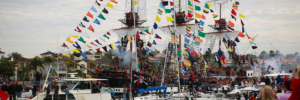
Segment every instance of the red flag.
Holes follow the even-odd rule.
[[[249,36],[247,36],[249,40],[250,38],[253,42],[255,40],[253,39]]]
[[[1,90],[0,91],[0,100],[8,100],[9,96],[7,93]]]
[[[86,15],[92,18],[93,18],[93,16],[89,11]]]
[[[136,38],[139,39],[140,39],[140,35],[138,34],[136,34]]]
[[[196,2],[200,3],[200,1],[198,0],[194,0],[194,2]]]
[[[233,32],[227,28],[226,30],[229,32]]]
[[[87,28],[90,30],[93,32],[94,32],[94,30],[92,26],[91,25]]]
[[[241,37],[243,37],[244,39],[245,35],[241,32],[239,32],[238,36]]]
[[[96,49],[99,53],[103,53],[99,50],[101,49],[100,48]]]
[[[220,22],[217,20],[215,20],[215,24],[218,24]]]
[[[189,12],[188,13],[188,17],[191,18],[193,17],[193,14]]]
[[[203,13],[202,18],[203,19],[205,20],[206,18]]]
[[[97,46],[97,45],[92,42],[90,44]]]
[[[195,56],[196,54],[197,56],[197,54],[194,50],[190,53]]]
[[[171,1],[170,2],[170,6],[173,6],[174,3]]]
[[[224,55],[219,59],[221,59],[223,63],[225,63],[225,59]]]
[[[231,13],[236,16],[236,13],[234,9],[232,9]]]

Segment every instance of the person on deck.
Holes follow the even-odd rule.
[[[65,84],[61,85],[61,87],[60,87],[62,91],[66,93],[67,94],[71,93],[69,91],[68,89],[67,91],[68,85],[67,87],[67,83],[63,83]]]

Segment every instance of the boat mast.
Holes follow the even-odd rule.
[[[130,77],[131,81],[129,82],[131,82],[130,87],[130,93],[129,96],[130,94],[129,100],[131,100],[132,96],[132,89],[131,91],[132,83],[132,42],[130,42],[130,53],[131,51],[130,58]],[[131,13],[133,14],[134,20],[134,25],[135,23],[135,14],[133,12],[133,0],[131,0]],[[133,41],[133,38],[131,38],[132,34],[130,32],[129,35],[130,37]],[[134,27],[135,29],[135,24]]]
[[[176,66],[178,74],[177,73],[178,80],[179,85],[178,83],[179,93],[181,93],[180,82],[180,74],[179,70],[178,61],[177,52],[174,53],[176,54],[175,58],[176,62]],[[176,47],[175,51],[177,50],[176,35],[177,31],[176,33],[176,14],[175,5],[173,5],[174,11],[174,24],[175,38],[175,47]],[[179,33],[179,48],[181,51],[181,36]],[[179,13],[181,8],[180,7],[180,1],[182,0],[179,0]],[[175,3],[175,0],[172,1]]]

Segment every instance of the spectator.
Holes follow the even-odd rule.
[[[247,93],[243,93],[245,100],[248,100],[248,94]]]
[[[16,81],[16,86],[19,92],[20,93],[16,95],[18,96],[16,97],[21,98],[22,93],[24,89],[23,90],[23,86],[21,82],[20,82],[18,85]]]
[[[55,82],[53,87],[54,91],[54,95],[55,99],[56,100],[58,99],[58,95],[59,87],[57,83],[58,82]]]
[[[8,93],[8,87],[6,83],[4,81],[2,87],[1,85],[1,90],[7,93]]]
[[[282,79],[280,75],[278,75],[276,79],[277,83],[277,84],[282,85],[283,81],[283,77]]]
[[[287,81],[288,80],[289,80],[288,76],[286,74],[284,78],[283,77],[283,82]]]
[[[267,86],[265,86],[259,90],[261,91],[260,92],[257,100],[277,100],[275,99],[276,93],[273,92],[278,90],[274,89],[276,90],[272,90],[272,88],[271,87],[266,85]]]
[[[21,98],[21,97],[20,93],[21,89],[18,83],[18,82],[17,80],[15,84],[16,90],[15,92],[17,93],[15,93],[17,97],[17,98]]]
[[[62,91],[66,93],[67,94],[71,93],[69,91],[68,89],[67,91],[68,85],[67,87],[67,83],[63,83],[65,84],[61,85],[61,87],[60,87]]]
[[[270,78],[268,77],[266,77],[265,82],[266,85],[270,85]]]
[[[186,96],[185,95],[185,100],[189,100],[190,99]]]
[[[38,90],[36,85],[34,85],[32,89],[32,97],[35,97],[37,92],[37,90]]]
[[[192,86],[191,82],[189,82],[189,87],[190,95],[193,95],[193,84]]]
[[[288,80],[284,82],[284,90],[285,94],[283,94],[279,96],[278,95],[278,100],[288,100],[292,93],[292,91],[290,87],[291,83],[292,82]]]
[[[300,95],[300,84],[299,86],[300,82],[300,78],[299,80],[300,76],[300,66],[297,66],[299,67],[292,72],[293,79],[291,79],[291,86],[290,87],[292,91],[292,93],[289,99],[290,100],[298,100],[300,97],[299,93]]]
[[[35,80],[36,78],[35,82],[36,80],[36,86],[40,87],[38,86],[40,86],[40,82],[41,74],[38,70],[35,75]]]
[[[123,100],[127,100],[126,95],[128,90],[127,89],[125,85],[124,84],[123,95]]]
[[[237,92],[235,97],[236,97],[237,100],[241,100],[241,94],[240,96],[239,92]]]
[[[8,92],[10,100],[13,100],[11,99],[16,100],[16,93],[17,89],[15,84],[11,84],[8,89]]]

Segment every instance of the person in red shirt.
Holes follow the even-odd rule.
[[[283,78],[283,83],[288,80],[290,79],[286,76]]]
[[[291,79],[291,83],[290,87],[292,91],[292,93],[289,99],[290,100],[299,100],[300,96],[299,93],[300,95],[300,84],[299,86],[300,82],[300,78],[299,80],[300,76],[300,66],[297,67],[299,68],[295,68],[295,69],[292,73],[293,79]]]

